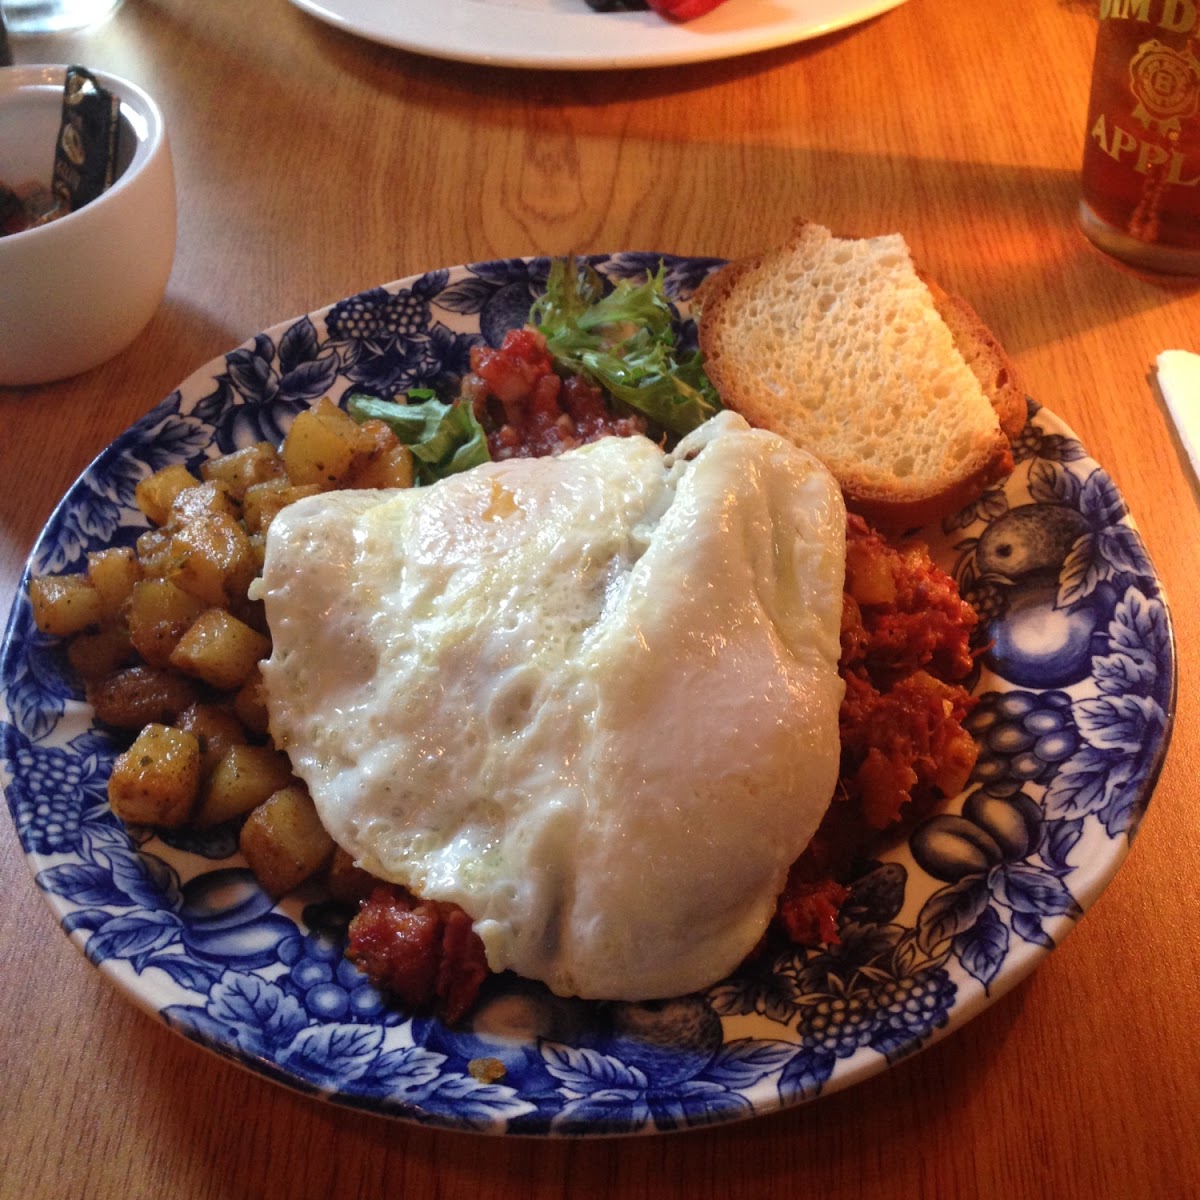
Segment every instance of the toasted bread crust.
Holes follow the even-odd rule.
[[[930,291],[937,309],[953,335],[955,343],[991,401],[1003,432],[1011,440],[1019,436],[1027,420],[1026,394],[1016,366],[971,305],[960,296],[947,292],[923,272],[918,272]]]
[[[988,487],[1008,476],[1014,470],[1010,443],[1004,437],[1001,442],[993,445],[988,456],[972,473],[962,478],[952,486],[923,497],[913,496],[902,501],[893,496],[874,496],[863,489],[848,491],[843,487],[848,508],[869,521],[876,528],[885,533],[901,533],[936,524],[979,498]]]
[[[708,373],[726,404],[754,424],[782,434],[819,456],[840,482],[849,507],[886,530],[902,530],[934,523],[963,507],[1012,470],[1010,438],[1024,426],[1025,401],[1009,359],[969,305],[918,277],[902,238],[837,239],[821,226],[805,223],[782,248],[733,262],[704,281],[694,297],[700,312],[699,337]],[[784,320],[774,319],[780,305],[786,310]]]

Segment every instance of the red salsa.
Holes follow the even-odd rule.
[[[609,435],[630,436],[647,432],[646,418],[634,413],[619,413],[612,409],[601,390],[581,375],[558,376],[542,333],[530,328],[510,330],[499,349],[475,346],[471,352],[471,372],[463,381],[461,396],[472,404],[475,415],[486,431],[491,459],[550,456]]]

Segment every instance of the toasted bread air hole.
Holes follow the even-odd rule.
[[[948,448],[949,454],[951,461],[960,461],[965,458],[971,453],[972,447],[972,441],[969,435],[963,434],[955,438],[950,444]]]

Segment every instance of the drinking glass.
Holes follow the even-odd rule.
[[[1100,0],[1100,15],[1083,161],[1080,218],[1084,232],[1102,250],[1135,266],[1159,272],[1200,275],[1200,0]]]
[[[59,33],[84,28],[103,20],[119,7],[123,0],[0,0],[0,12],[10,35],[16,37]]]

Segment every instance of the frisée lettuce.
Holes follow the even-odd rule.
[[[699,350],[680,355],[674,325],[674,312],[664,289],[664,271],[660,262],[659,270],[639,286],[622,279],[605,295],[602,277],[591,267],[578,268],[573,259],[558,259],[552,264],[545,293],[532,304],[530,323],[546,337],[547,346],[562,371],[581,373],[665,430],[680,436],[699,426],[722,407],[714,387],[705,375]]]
[[[607,293],[600,273],[570,257],[552,262],[545,292],[532,303],[528,324],[544,337],[556,372],[564,377],[579,374],[666,433],[682,436],[705,422],[723,407],[705,372],[699,350],[680,351],[675,324],[675,312],[665,292],[663,266],[639,284],[620,279]],[[461,399],[445,402],[427,388],[409,391],[406,401],[385,400],[359,393],[349,396],[346,409],[358,422],[380,418],[413,450],[416,483],[427,484],[490,460],[487,436],[470,403]]]

